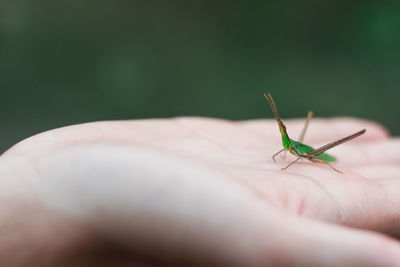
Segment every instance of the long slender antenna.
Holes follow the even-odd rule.
[[[278,123],[279,127],[283,133],[281,133],[287,135],[286,128],[286,127],[281,120],[278,112],[274,101],[270,93],[266,94],[264,92],[264,95],[270,105],[271,108],[273,112]]]
[[[307,118],[303,129],[299,137],[299,140],[297,140],[301,143],[303,143],[304,137],[308,127],[309,122],[311,119],[313,115],[313,112],[311,111],[309,111],[307,115]]]

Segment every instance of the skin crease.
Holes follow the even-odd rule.
[[[378,123],[350,118],[312,119],[303,143],[317,147],[365,128],[368,132],[359,138],[327,151],[339,160],[333,165],[344,173],[337,173],[326,165],[302,160],[285,171],[279,170],[295,159],[292,155],[277,156],[277,164],[270,157],[281,148],[280,135],[275,120],[258,120],[237,122],[204,118],[176,118],[128,121],[98,122],[65,127],[36,135],[17,144],[0,157],[0,237],[0,266],[129,266],[400,266],[400,216],[400,139],[392,138]],[[289,136],[296,141],[305,120],[285,120]]]

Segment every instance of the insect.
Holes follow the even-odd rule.
[[[330,149],[343,143],[353,139],[365,133],[366,132],[365,128],[353,134],[327,144],[316,149],[302,143],[310,120],[312,116],[312,112],[310,110],[308,113],[306,122],[302,131],[299,138],[299,141],[295,141],[289,138],[288,133],[287,135],[286,127],[281,120],[274,101],[270,93],[264,95],[268,102],[274,114],[279,127],[280,132],[282,137],[282,142],[283,148],[272,156],[273,161],[275,162],[275,157],[279,154],[284,151],[288,151],[292,154],[298,158],[296,159],[280,170],[285,170],[301,159],[303,158],[307,159],[311,161],[324,163],[330,166],[334,170],[340,173],[342,173],[341,171],[333,167],[330,163],[336,161],[336,158],[324,152]]]

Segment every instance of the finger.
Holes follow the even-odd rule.
[[[392,138],[367,143],[346,143],[340,146],[331,149],[329,152],[334,155],[338,155],[338,163],[345,166],[366,165],[377,165],[385,163],[388,164],[400,164],[400,138]]]
[[[287,233],[287,237],[290,241],[286,239],[280,242],[286,249],[286,257],[282,252],[279,260],[283,263],[282,266],[380,266],[400,266],[400,247],[399,243],[387,237],[371,232],[346,228],[342,226],[332,225],[322,223],[303,219],[298,219]]]
[[[398,208],[400,201],[400,166],[396,164],[368,164],[352,168],[352,172],[362,177],[364,177],[374,182],[377,186],[377,191],[383,192],[387,200],[380,204],[376,199],[377,194],[372,191],[367,197],[362,206],[367,206],[364,204],[370,202],[369,199],[373,198],[375,202],[375,205],[371,206],[370,221],[378,221],[379,223],[375,227],[371,228],[398,238],[400,237],[400,211]],[[379,218],[384,218],[384,220],[379,220]]]
[[[391,180],[396,180],[399,184],[400,187],[400,166],[396,164],[386,163],[381,163],[379,164],[368,164],[364,165],[356,166],[352,168],[352,172],[358,175],[374,181],[381,182],[385,182]],[[400,190],[399,193],[400,195]]]
[[[381,125],[375,122],[371,121],[353,118],[333,118],[331,119],[311,119],[307,132],[306,131],[304,142],[308,144],[315,143],[327,143],[354,133],[365,128],[367,133],[353,141],[360,142],[367,142],[373,140],[377,140],[386,139],[389,135],[387,130]],[[242,126],[254,132],[265,135],[267,137],[276,136],[280,136],[277,129],[275,134],[270,132],[271,127],[278,129],[274,120],[253,120],[249,121],[242,121]],[[296,140],[301,132],[305,123],[305,119],[295,119],[283,121],[287,125],[288,134],[292,139]]]
[[[129,143],[135,143],[150,144],[156,146],[167,147],[185,151],[204,153],[204,151],[217,150],[225,153],[230,148],[246,152],[246,149],[257,148],[266,144],[261,139],[238,126],[236,122],[221,119],[180,117],[172,119],[156,119],[121,121],[108,121],[88,123],[65,127],[45,132],[29,138],[16,145],[4,154],[22,155],[31,154],[41,154],[51,149],[56,149],[67,145],[71,145],[77,143],[99,141],[121,141]],[[39,145],[42,149],[36,149]]]

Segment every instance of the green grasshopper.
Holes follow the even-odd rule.
[[[275,157],[279,154],[284,151],[288,151],[298,158],[280,170],[285,170],[298,161],[302,158],[305,158],[311,161],[320,162],[324,163],[328,165],[334,170],[340,173],[343,173],[332,166],[329,162],[335,162],[336,158],[324,152],[336,146],[353,139],[365,133],[367,131],[364,129],[359,131],[353,134],[338,140],[334,141],[316,149],[302,143],[310,120],[312,116],[312,112],[310,110],[308,113],[306,122],[302,131],[299,138],[299,141],[295,141],[289,138],[288,133],[287,135],[286,127],[281,120],[274,101],[270,93],[264,95],[268,102],[274,114],[277,121],[282,138],[282,142],[283,148],[272,156],[273,161],[275,162]]]

